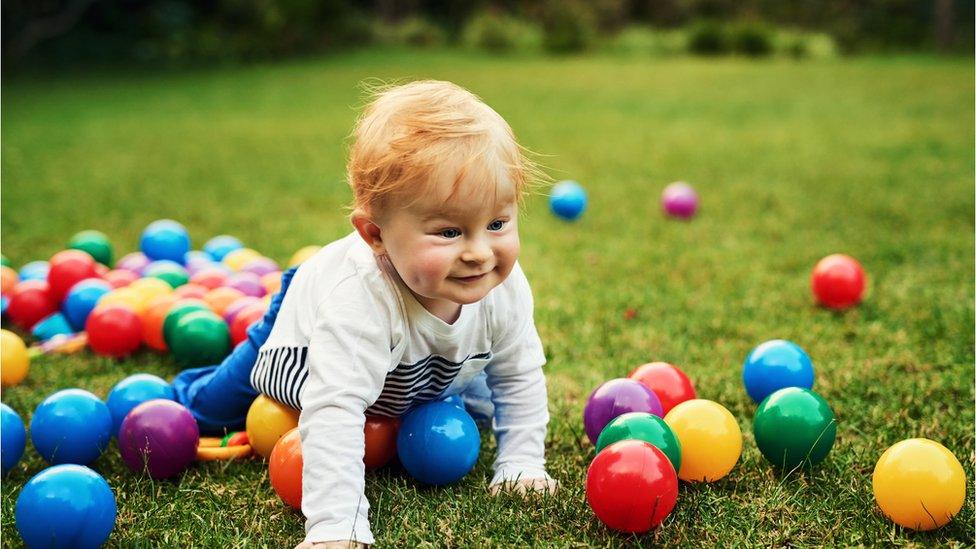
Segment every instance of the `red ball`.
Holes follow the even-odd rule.
[[[236,315],[231,326],[230,334],[233,346],[236,346],[247,338],[247,331],[250,326],[261,319],[265,315],[266,307],[262,301],[249,306]]]
[[[653,362],[638,367],[631,371],[628,378],[638,381],[650,389],[659,397],[664,415],[679,403],[696,398],[696,392],[691,381],[685,373],[674,365],[662,362]]]
[[[193,283],[187,283],[175,289],[173,293],[181,298],[190,299],[202,299],[210,290],[204,286]]]
[[[142,341],[142,327],[140,317],[131,309],[121,305],[110,305],[102,307],[98,307],[89,315],[86,325],[89,346],[97,354],[121,358],[127,356],[138,349]]]
[[[658,526],[672,511],[676,503],[678,488],[678,479],[672,464],[662,451],[647,442],[639,440],[623,440],[607,447],[598,454],[588,468],[586,484],[586,498],[597,517],[612,529],[629,533],[643,533]]]
[[[364,462],[366,469],[377,469],[387,464],[397,452],[396,441],[401,420],[397,418],[366,415],[364,429],[365,441]]]
[[[29,331],[40,320],[57,311],[57,304],[51,296],[48,283],[42,280],[26,280],[15,285],[9,295],[9,302],[6,314],[14,323],[25,331]]]
[[[858,304],[862,299],[865,287],[865,276],[862,268],[858,261],[851,257],[843,254],[834,254],[823,258],[814,267],[811,278],[811,285],[814,296],[820,304],[832,309],[844,309]]]
[[[59,305],[72,286],[78,282],[87,278],[100,278],[95,268],[96,262],[88,253],[78,250],[71,249],[59,252],[52,257],[49,262],[49,270],[47,280],[50,287],[51,296]]]

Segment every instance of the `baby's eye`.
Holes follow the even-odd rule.
[[[459,230],[451,228],[452,229],[448,229],[442,230],[439,234],[443,237],[449,239],[453,239],[459,237],[461,234]]]
[[[502,220],[495,220],[488,225],[488,230],[493,231],[499,231],[504,227],[506,222]]]

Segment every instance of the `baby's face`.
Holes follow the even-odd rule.
[[[388,256],[400,277],[423,305],[433,313],[454,310],[458,304],[469,304],[482,300],[492,288],[502,283],[511,272],[520,250],[514,186],[510,184],[495,186],[462,183],[457,193],[451,194],[451,185],[435,185],[432,191],[409,206],[389,213],[385,218],[382,227],[382,238]]]

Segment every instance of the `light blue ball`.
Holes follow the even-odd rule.
[[[18,496],[15,507],[15,518],[17,529],[28,548],[68,547],[84,549],[100,547],[106,541],[114,527],[117,511],[115,497],[109,485],[98,473],[84,466],[71,464],[53,466],[42,471],[28,481]]]
[[[75,331],[63,313],[59,312],[55,312],[39,321],[32,327],[31,332],[32,336],[41,341],[47,341],[56,336],[61,335],[73,335]]]
[[[454,483],[464,477],[474,466],[480,450],[480,434],[474,421],[465,410],[450,402],[436,401],[418,406],[404,416],[397,438],[397,450],[400,461],[411,476],[422,483],[438,486]]]
[[[814,383],[814,369],[811,360],[805,351],[795,343],[784,340],[770,340],[755,347],[745,359],[743,370],[743,381],[748,394],[755,403],[760,403],[769,395],[780,389],[788,387],[812,388]]]
[[[220,262],[229,253],[233,251],[244,247],[242,242],[233,236],[227,235],[219,235],[209,240],[204,246],[203,250],[215,261]]]
[[[581,216],[585,210],[587,205],[587,196],[585,191],[581,185],[575,181],[567,180],[554,185],[550,197],[550,207],[552,212],[559,217],[571,221],[575,220]]]
[[[62,311],[73,329],[77,331],[83,330],[88,317],[101,297],[112,290],[111,285],[103,280],[89,279],[77,283],[70,290],[62,306]]]
[[[107,405],[90,392],[75,388],[59,391],[46,398],[36,409],[31,419],[30,430],[31,439],[38,453],[49,463],[53,465],[68,463],[87,465],[99,457],[111,440],[112,418]]]
[[[107,405],[112,417],[112,435],[117,436],[122,423],[125,418],[132,409],[144,402],[155,399],[176,400],[174,391],[171,385],[161,378],[150,374],[142,373],[128,376],[116,384],[111,390],[107,399]]]
[[[140,249],[150,260],[170,260],[182,265],[186,254],[191,248],[191,240],[185,227],[176,221],[165,219],[155,221],[146,227],[141,235],[140,244]]]
[[[19,281],[30,280],[47,280],[49,269],[49,263],[46,261],[33,261],[22,266],[19,272]]]
[[[26,439],[26,431],[21,417],[8,405],[0,403],[0,465],[2,465],[2,475],[6,475],[18,462],[24,451]]]

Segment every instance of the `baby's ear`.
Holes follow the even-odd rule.
[[[385,245],[382,239],[381,230],[380,226],[377,224],[361,210],[355,210],[351,216],[352,223],[361,237],[370,247],[376,255],[386,255]]]

